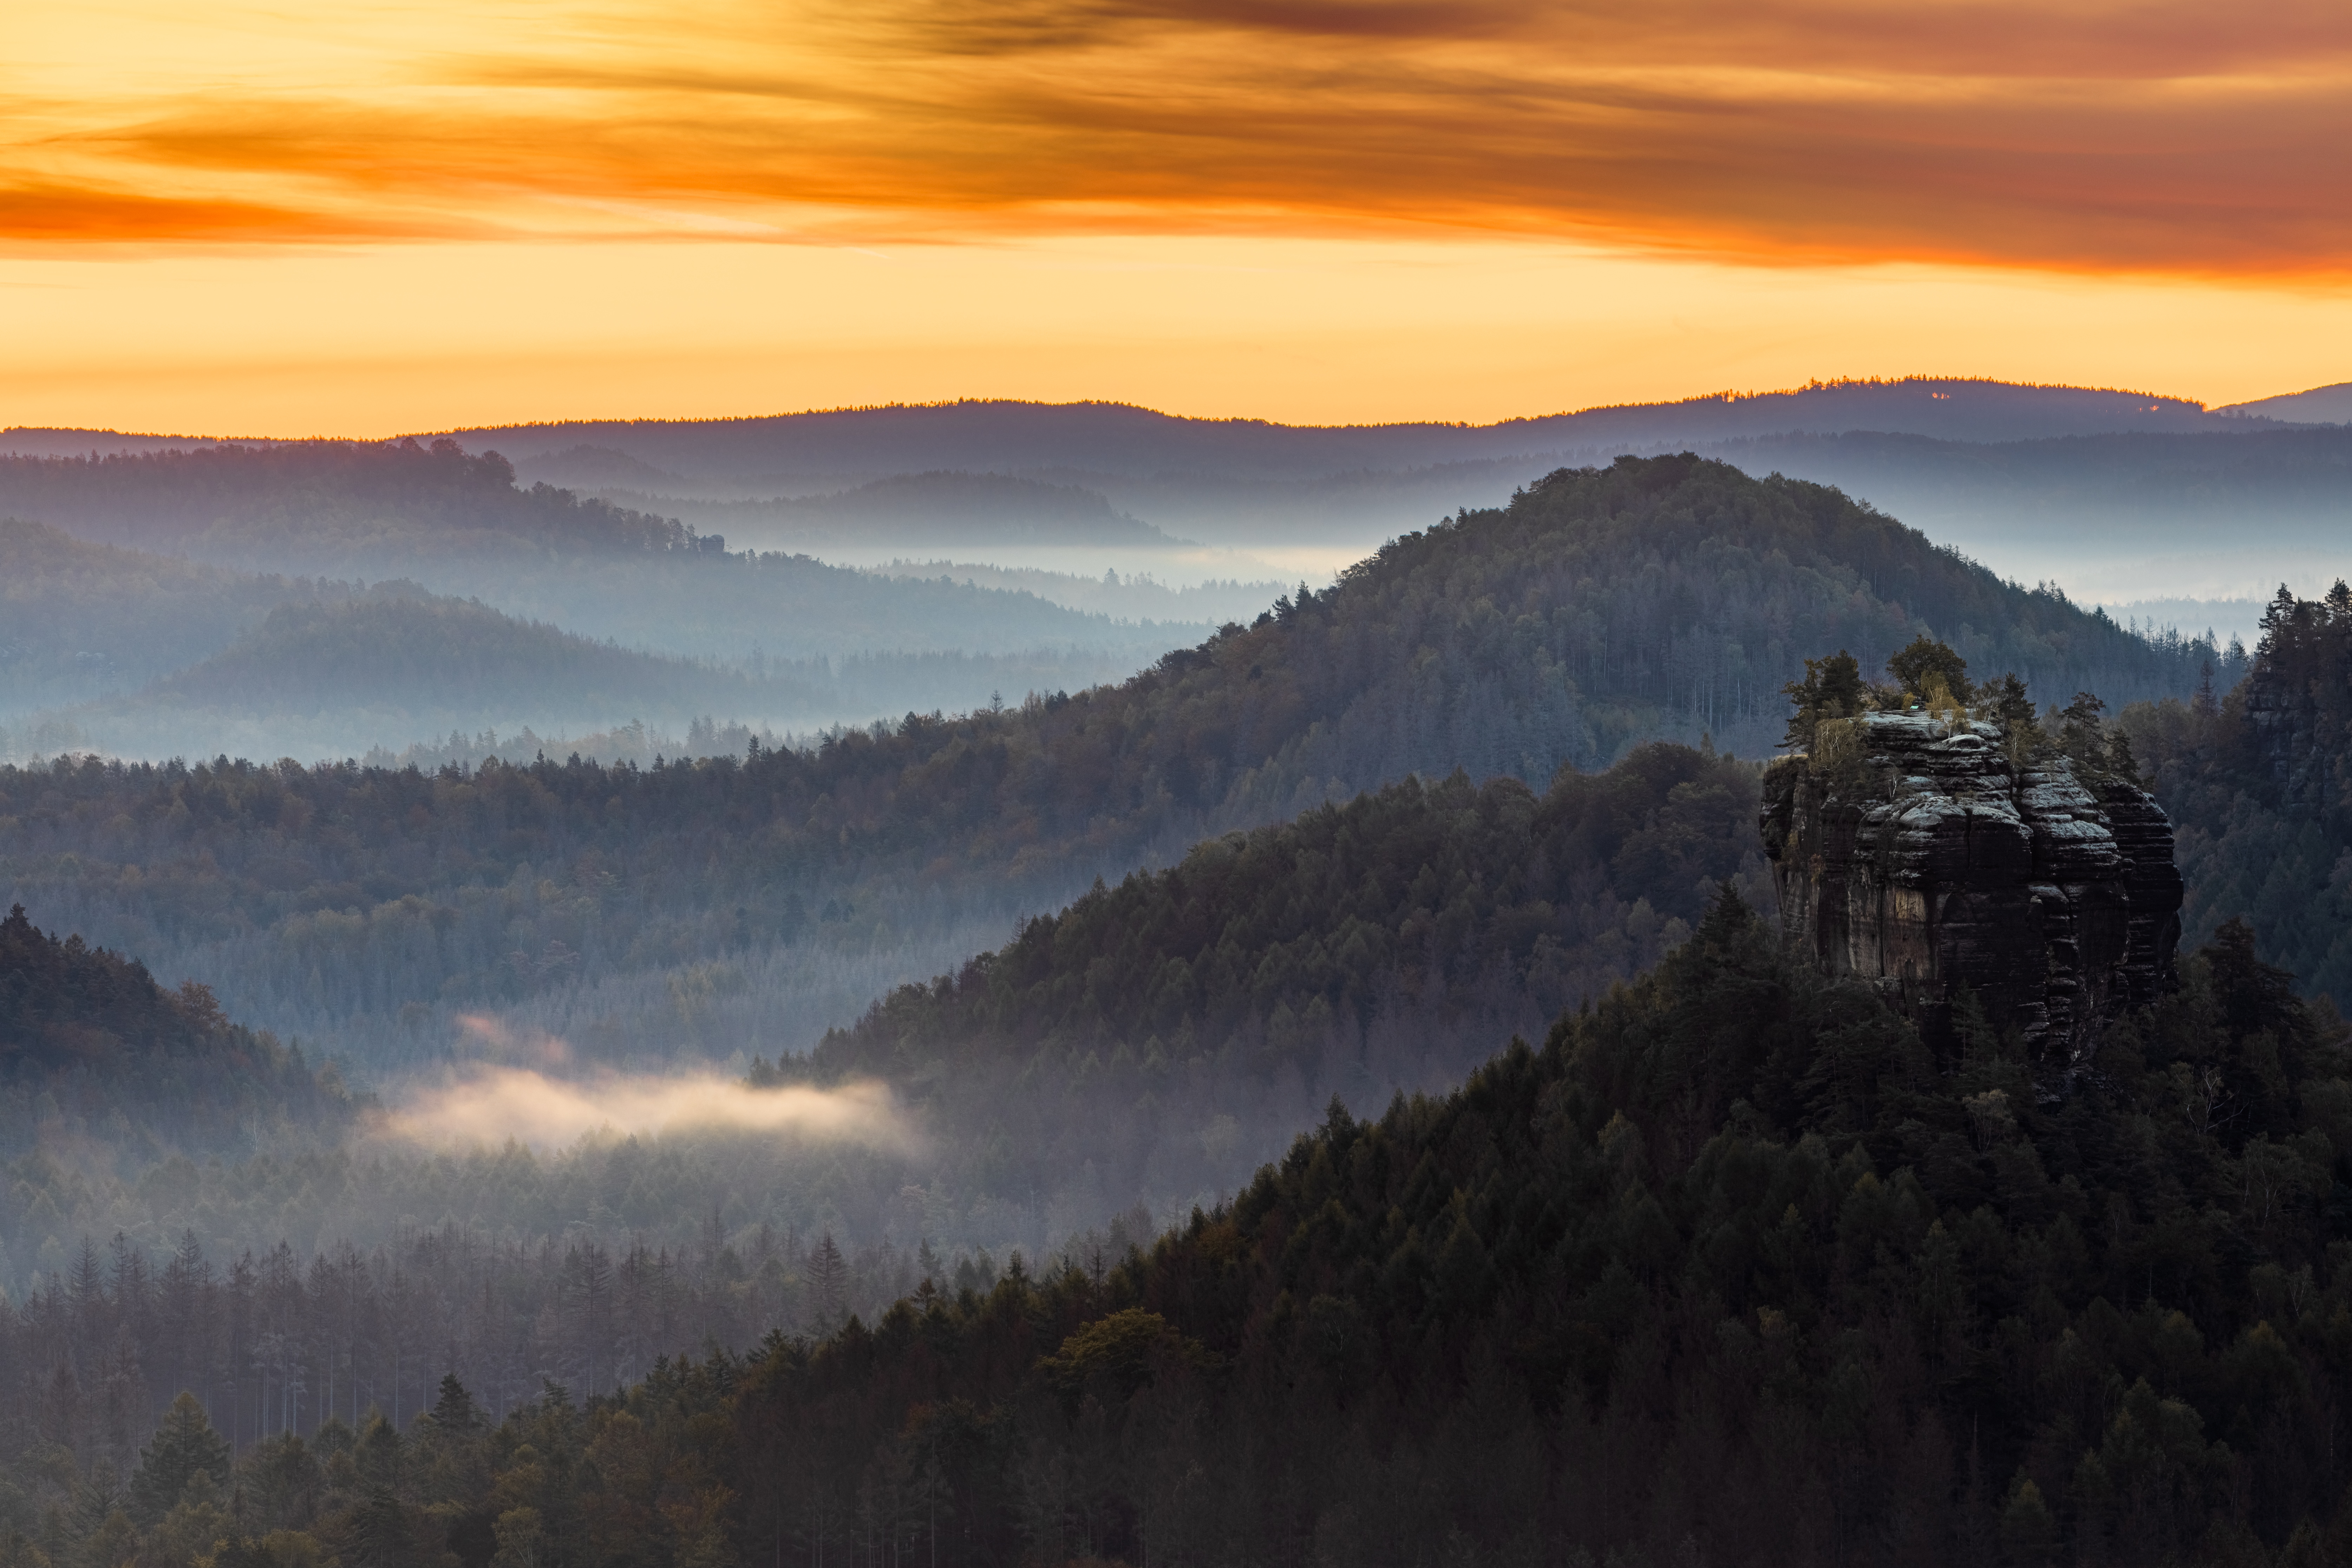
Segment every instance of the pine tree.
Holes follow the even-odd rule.
[[[227,1481],[231,1464],[230,1447],[213,1427],[201,1404],[191,1392],[184,1391],[176,1396],[152,1438],[143,1449],[131,1485],[131,1509],[142,1523],[151,1527],[179,1501],[200,1473],[215,1485]]]
[[[428,1415],[437,1435],[453,1437],[464,1436],[478,1430],[487,1424],[482,1412],[453,1371],[441,1380],[436,1403]]]
[[[848,1268],[839,1247],[829,1230],[824,1233],[817,1247],[812,1252],[809,1268],[812,1304],[819,1325],[829,1329],[840,1319],[846,1298]]]

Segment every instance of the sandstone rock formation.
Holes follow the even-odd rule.
[[[1994,724],[1912,713],[1874,713],[1845,722],[1835,752],[1778,759],[1765,773],[1761,824],[1788,935],[1830,972],[1874,981],[1936,1040],[1950,1040],[1952,1006],[1965,985],[1998,1030],[2018,1034],[2033,1058],[2064,1082],[2089,1058],[2102,1024],[2125,1008],[2149,1001],[2171,977],[2182,898],[2169,821],[2150,796],[2126,779],[2084,777],[2062,756],[2013,767]]]

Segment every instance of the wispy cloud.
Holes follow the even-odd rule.
[[[917,1152],[921,1139],[886,1086],[866,1081],[827,1089],[802,1086],[756,1089],[716,1074],[649,1075],[613,1074],[562,1079],[529,1068],[484,1066],[407,1092],[385,1113],[381,1129],[391,1135],[432,1146],[499,1145],[510,1139],[541,1147],[561,1146],[603,1131],[634,1133],[723,1131],[770,1135],[803,1142],[846,1144],[900,1154]]]
[[[576,0],[530,28],[469,37],[465,11],[366,31],[366,48],[295,52],[282,66],[245,68],[234,92],[200,63],[140,75],[138,91],[68,91],[71,71],[26,68],[0,174],[28,198],[0,205],[0,231],[22,241],[162,238],[269,243],[309,233],[722,237],[815,243],[1003,232],[1265,230],[1321,234],[1406,226],[1517,233],[1770,262],[1927,260],[2200,274],[2331,273],[2352,250],[2352,216],[2336,197],[2352,169],[2352,22],[2340,7],[2299,1],[2242,12],[2189,2],[1886,5],[1857,0],[1442,5],[1421,0],[1046,0],[724,3],[685,13],[633,0]]]

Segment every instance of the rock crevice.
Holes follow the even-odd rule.
[[[2151,1001],[2171,979],[2182,897],[2169,821],[2150,795],[2125,779],[2084,777],[2062,756],[2013,766],[1992,723],[1883,712],[1851,720],[1839,762],[1795,756],[1777,760],[1765,773],[1760,823],[1788,938],[1828,972],[1873,981],[1934,1040],[1951,1037],[1953,1007],[1966,988],[1996,1030],[2020,1037],[2033,1058],[2068,1080],[2089,1058],[2103,1024],[2124,1009]]]

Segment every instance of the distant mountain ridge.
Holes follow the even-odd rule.
[[[1952,539],[2027,580],[2052,574],[2040,552],[2052,523],[2066,527],[2074,494],[2098,491],[2117,463],[2088,447],[2062,447],[2047,461],[2013,445],[2123,437],[2126,485],[2161,490],[2170,510],[2210,527],[2231,520],[2206,486],[2166,483],[2178,468],[2258,468],[2277,447],[2212,458],[2201,439],[2304,434],[2336,388],[2215,410],[2189,399],[2123,390],[2030,385],[1966,377],[1832,381],[1757,394],[1728,393],[1471,425],[1426,422],[1326,427],[1172,416],[1129,405],[972,400],[725,419],[574,421],[452,430],[432,438],[513,460],[519,473],[770,547],[861,552],[874,564],[893,550],[1004,550],[1061,542],[1098,550],[1164,549],[1169,534],[1241,550],[1286,544],[1359,550],[1466,506],[1494,505],[1552,468],[1686,449],[1751,466],[1769,448],[1808,452],[1790,472],[1834,482],[1916,522],[1971,530]],[[152,449],[169,441],[95,432],[0,431],[0,450]],[[2237,593],[2240,584],[2136,582],[2122,597]],[[1977,519],[2011,509],[2032,520],[2015,541]],[[2271,499],[2260,474],[2237,473],[2226,487],[2262,506]],[[1911,516],[1916,498],[1940,486],[1955,491],[1934,515]],[[1104,498],[1090,523],[1067,509],[1071,489]],[[1813,447],[1841,440],[1880,448],[1864,461]],[[991,486],[1041,485],[1007,512]],[[915,477],[965,475],[956,485],[906,488]]]
[[[1611,405],[1477,425],[1435,422],[1313,426],[1255,419],[1178,416],[1128,404],[972,399],[721,418],[550,421],[417,433],[455,438],[474,452],[494,447],[521,467],[561,459],[631,473],[646,465],[681,476],[744,481],[789,474],[877,477],[940,468],[1083,468],[1140,475],[1204,464],[1256,477],[1314,475],[1363,466],[1412,467],[1631,439],[1713,439],[1789,431],[1888,430],[1979,441],[2136,429],[2233,428],[2232,418],[2190,399],[2120,389],[2009,383],[1986,378],[1914,377],[1836,380],[1760,393],[1717,392],[1663,403]],[[0,428],[0,453],[76,456],[266,440],[40,427]]]
[[[2246,415],[2293,422],[2345,424],[2352,422],[2352,381],[2230,405],[2217,412]]]
[[[1321,477],[1361,469],[1393,469],[1601,447],[1612,442],[1707,441],[1792,431],[1885,430],[1979,442],[2112,431],[2243,428],[2190,400],[2128,392],[1925,377],[1889,381],[1835,382],[1762,394],[1717,394],[1663,404],[1617,405],[1475,426],[1427,423],[1339,426],[1288,426],[1263,420],[1192,418],[1114,403],[1051,404],[972,401],[714,420],[574,422],[438,432],[474,451],[494,447],[519,459],[588,441],[705,482],[775,483],[948,468],[1097,472],[1137,478],[1211,471],[1259,479]]]
[[[991,472],[933,469],[875,479],[853,487],[812,496],[732,500],[613,488],[601,492],[608,500],[678,512],[686,520],[753,543],[775,538],[796,549],[870,548],[880,538],[907,550],[1054,546],[1168,552],[1187,543],[1116,509],[1095,489]]]

